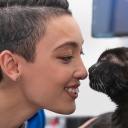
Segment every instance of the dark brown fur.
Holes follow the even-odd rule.
[[[87,126],[84,128],[110,128],[111,126],[111,120],[112,112],[107,112],[109,113],[106,113],[99,115],[97,119],[96,119]]]
[[[128,48],[124,47],[120,47],[120,48],[109,49],[103,52],[100,56],[97,62],[89,68],[89,75],[90,83],[90,87],[95,90],[106,94],[110,97],[112,101],[116,103],[117,107],[115,111],[112,116],[112,124],[111,128],[128,128]]]

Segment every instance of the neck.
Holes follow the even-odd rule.
[[[123,104],[125,105],[119,105],[115,112],[113,113],[112,118],[112,128],[128,128],[128,120],[127,122],[128,118],[128,104]]]
[[[28,103],[25,98],[20,92],[18,88],[12,89],[4,88],[6,89],[0,89],[0,102],[1,100],[0,108],[0,128],[19,128],[20,125],[24,123],[24,122],[35,114],[37,110],[33,108],[31,104],[28,104]]]

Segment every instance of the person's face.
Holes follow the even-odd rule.
[[[34,63],[30,63],[24,62],[24,66],[22,70],[23,70],[25,82],[24,83],[24,89],[23,91],[27,100],[40,109],[44,108],[54,112],[66,114],[69,114],[75,111],[75,100],[78,96],[77,92],[80,85],[80,81],[81,79],[85,79],[87,76],[87,72],[85,68],[81,59],[80,55],[82,52],[82,48],[83,38],[80,30],[77,23],[76,22],[73,17],[69,16],[62,16],[62,17],[55,19],[48,24],[46,33],[45,35],[37,45],[36,50],[36,58]]]

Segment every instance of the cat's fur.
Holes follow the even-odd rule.
[[[99,115],[97,119],[96,119],[88,125],[84,128],[110,128],[111,126],[111,117],[113,113],[114,112],[109,112],[107,113],[106,113]]]
[[[117,107],[115,111],[112,116],[111,128],[128,128],[128,48],[124,47],[118,47],[120,48],[109,49],[103,52],[100,56],[97,62],[89,68],[89,75],[90,83],[90,87],[95,90],[106,94],[109,96],[112,101],[116,103]]]

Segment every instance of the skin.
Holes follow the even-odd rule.
[[[86,128],[86,126],[87,126],[96,119],[99,117],[95,117],[93,118],[92,118],[87,121],[79,127],[77,128]]]
[[[16,128],[40,109],[47,109],[54,112],[64,114],[70,114],[74,112],[76,108],[75,99],[69,96],[67,92],[65,91],[65,87],[80,86],[80,80],[87,78],[87,72],[80,55],[82,51],[83,38],[79,27],[74,18],[70,16],[62,16],[49,22],[45,36],[39,42],[36,47],[36,58],[34,63],[30,63],[26,62],[23,58],[8,51],[7,50],[1,53],[0,57],[0,61],[1,67],[4,73],[4,78],[1,84],[0,95],[0,100],[3,104],[0,107],[0,123],[0,127],[5,128]],[[20,75],[20,78],[17,82],[16,80]]]

